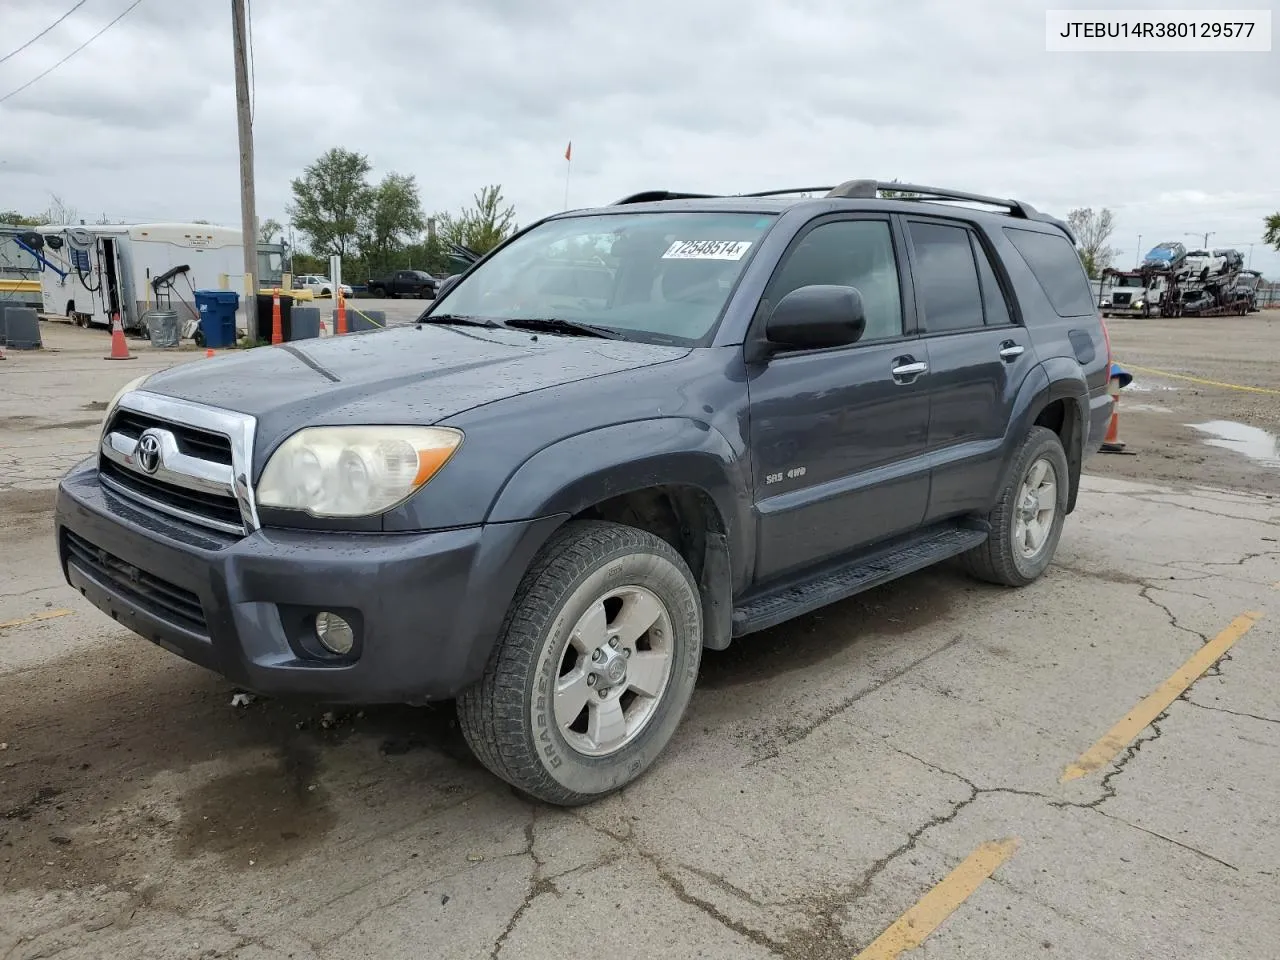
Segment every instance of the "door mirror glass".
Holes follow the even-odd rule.
[[[807,349],[847,345],[857,342],[865,331],[866,323],[862,297],[858,289],[850,286],[817,284],[800,287],[786,294],[773,309],[765,328],[766,339],[772,344],[790,349]]]

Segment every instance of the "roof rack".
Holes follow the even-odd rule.
[[[616,201],[612,205],[621,205],[687,199],[717,199],[720,195],[700,193],[677,192],[662,190],[651,190],[633,194]]]
[[[728,195],[692,193],[655,190],[637,193],[617,201],[614,205],[684,199],[758,199],[810,193],[821,194],[826,198],[861,199],[877,199],[883,190],[910,196],[895,199],[941,202],[959,202],[976,203],[1003,208],[1013,217],[1052,224],[1061,229],[1075,245],[1076,239],[1068,224],[1057,218],[1039,211],[1029,203],[1012,199],[994,197],[949,189],[889,181],[879,181],[871,179],[853,179],[835,186],[822,186],[780,189]]]

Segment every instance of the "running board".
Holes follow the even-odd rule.
[[[925,529],[907,539],[894,541],[839,567],[825,568],[812,576],[778,586],[734,609],[733,614],[733,636],[737,637],[769,628],[960,554],[983,543],[988,537],[987,529],[950,523]]]

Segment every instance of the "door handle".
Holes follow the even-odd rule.
[[[893,377],[900,382],[909,382],[928,370],[928,363],[917,361],[909,357],[902,357],[895,361],[895,365],[891,370]]]
[[[1002,360],[1011,361],[1022,355],[1025,351],[1024,347],[1012,341],[1006,341],[1001,344],[1001,348],[999,354]]]

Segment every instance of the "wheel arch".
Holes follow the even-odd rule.
[[[1088,386],[1079,364],[1067,358],[1053,358],[1041,364],[1026,379],[1015,403],[1006,440],[1003,466],[997,491],[1004,488],[1020,444],[1034,426],[1043,426],[1053,431],[1062,443],[1069,467],[1067,514],[1073,511],[1077,500],[1082,469],[1088,411]]]
[[[567,438],[542,449],[518,468],[500,488],[486,522],[507,522],[541,516],[609,520],[645,529],[667,541],[684,557],[699,584],[703,608],[705,646],[722,650],[730,641],[733,596],[746,577],[746,564],[754,548],[748,487],[742,476],[742,460],[722,434],[705,423],[681,418],[664,418],[616,425]]]

